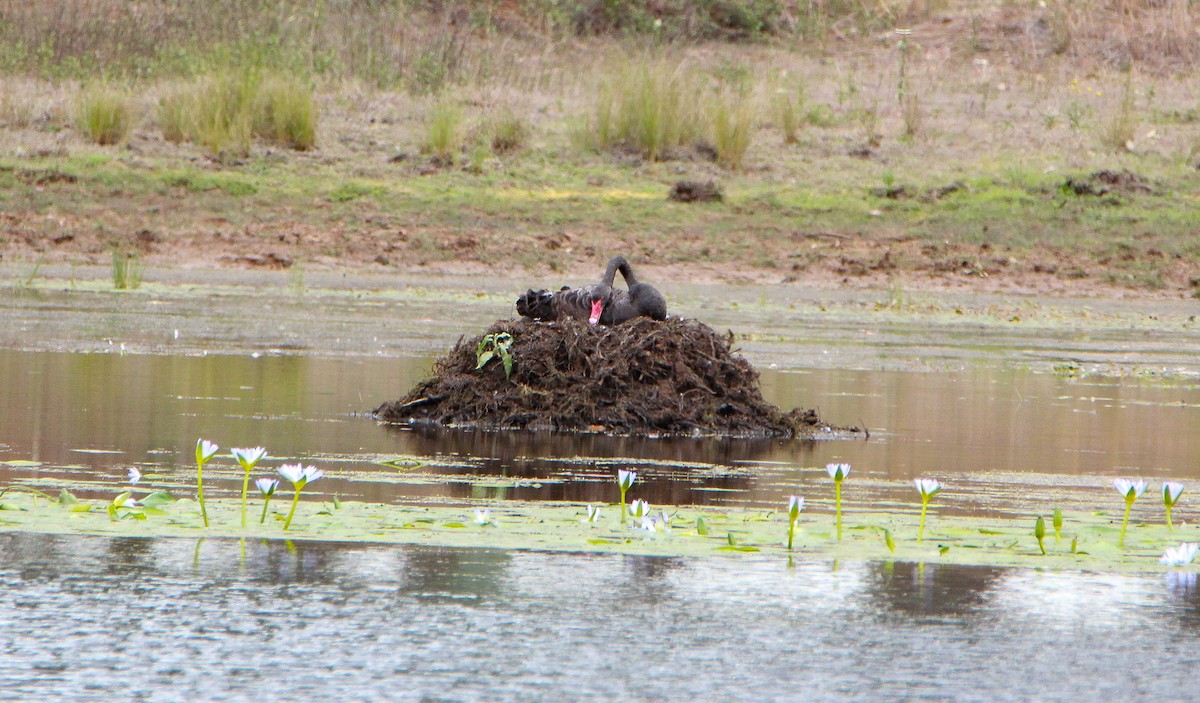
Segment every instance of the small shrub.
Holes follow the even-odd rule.
[[[123,143],[133,129],[134,109],[132,100],[126,92],[104,84],[94,84],[83,89],[77,99],[77,127],[92,141],[101,145],[110,145]]]
[[[463,142],[462,124],[463,120],[461,110],[450,101],[441,101],[434,107],[426,127],[426,137],[423,149],[435,159],[446,165],[454,163],[455,156],[461,149]]]

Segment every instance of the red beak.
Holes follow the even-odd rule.
[[[589,319],[589,324],[595,325],[599,322],[603,307],[603,302],[600,300],[595,300],[591,306],[591,313]]]

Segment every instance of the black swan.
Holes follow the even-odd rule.
[[[661,293],[652,286],[638,281],[625,258],[619,255],[609,260],[602,282],[576,289],[567,287],[552,293],[546,290],[528,290],[515,301],[519,315],[538,320],[551,321],[567,317],[586,320],[591,324],[615,325],[641,315],[656,320],[666,320],[666,302]],[[619,269],[628,287],[628,291],[613,288],[613,282]]]

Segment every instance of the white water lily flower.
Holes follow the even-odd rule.
[[[641,519],[640,526],[636,528],[650,532],[654,532],[656,529],[655,520],[649,516],[643,516]]]
[[[1167,548],[1159,561],[1165,565],[1172,566],[1182,566],[1191,563],[1200,549],[1200,544],[1194,543],[1182,543],[1177,547]]]
[[[318,469],[314,466],[303,467],[299,464],[295,464],[289,465],[285,464],[277,469],[278,473],[290,482],[297,489],[302,489],[305,485],[318,479],[323,476],[323,471]]]
[[[198,439],[196,449],[196,459],[197,463],[202,465],[208,462],[215,454],[219,449],[218,445],[207,440],[202,439]]]
[[[845,479],[851,471],[851,466],[847,463],[831,463],[826,465],[826,470],[830,476],[832,478],[836,481],[840,481]]]
[[[291,483],[294,484],[301,480],[304,470],[300,464],[284,464],[277,469],[278,473]]]
[[[669,517],[664,509],[655,519],[654,524],[655,529],[669,534],[670,530]]]
[[[588,524],[594,524],[599,520],[601,509],[599,505],[589,505],[587,507],[587,516],[581,521]]]
[[[633,484],[636,480],[638,474],[634,471],[622,470],[618,470],[617,481],[619,486],[622,491],[627,491]]]
[[[131,484],[136,484],[140,481],[142,477],[142,473],[136,467],[132,467],[128,469],[128,482]]]
[[[277,480],[268,478],[260,478],[255,481],[256,485],[261,494],[265,497],[270,497],[276,492],[279,483]]]
[[[648,516],[650,511],[649,505],[645,500],[639,499],[634,501],[630,504],[628,509],[631,516],[635,518],[642,518]]]
[[[1184,488],[1182,484],[1177,482],[1164,482],[1162,489],[1163,491],[1163,503],[1168,507],[1173,507],[1177,502]]]
[[[943,489],[945,486],[935,479],[914,479],[914,485],[924,499],[931,498]]]
[[[253,448],[233,448],[230,453],[246,471],[252,470],[257,463],[267,456],[266,448],[261,447]]]
[[[799,514],[803,509],[805,501],[804,497],[790,496],[789,499],[788,508],[789,520],[794,523],[798,520]]]
[[[482,509],[476,508],[474,511],[474,523],[481,525],[486,525],[491,524],[490,509]]]
[[[1113,479],[1113,484],[1117,491],[1128,500],[1140,497],[1145,490],[1148,484],[1143,480],[1131,481],[1121,478]]]

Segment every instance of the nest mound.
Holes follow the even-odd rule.
[[[450,353],[436,362],[433,375],[401,399],[378,406],[372,413],[382,422],[491,429],[518,429],[592,432],[636,436],[807,437],[832,429],[820,422],[813,410],[785,412],[761,398],[758,373],[747,360],[731,352],[732,334],[721,336],[700,321],[673,319],[662,322],[639,318],[616,326],[593,326],[570,319],[549,323],[525,320],[495,322],[484,335],[468,340],[460,339]],[[487,335],[511,334],[512,369],[509,379],[498,357],[476,370],[479,346]]]

